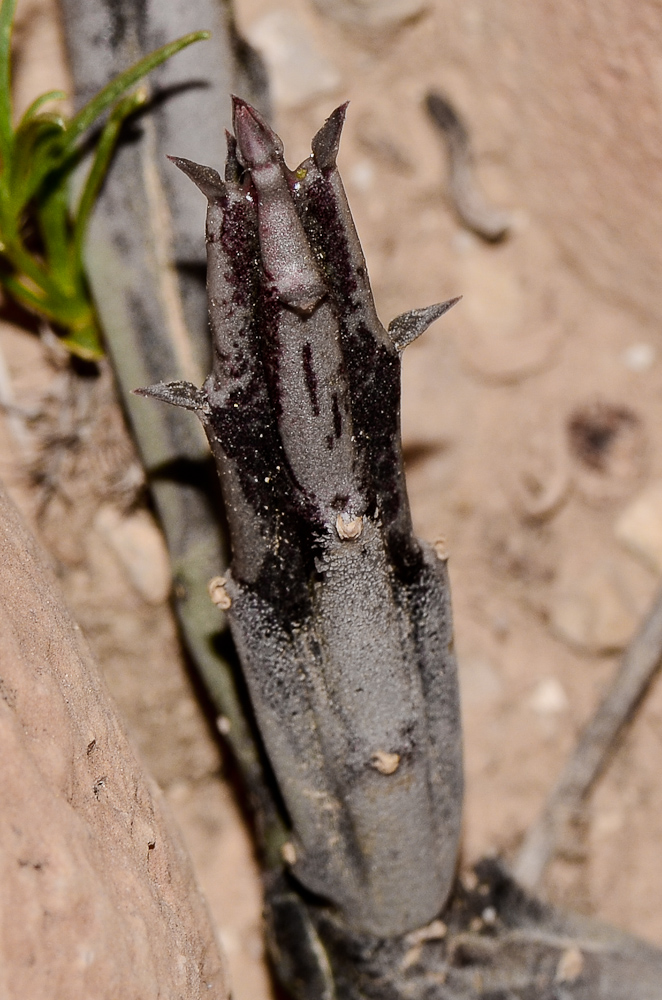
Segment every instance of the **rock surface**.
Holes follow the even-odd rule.
[[[301,107],[323,96],[336,92],[340,85],[340,76],[334,65],[316,48],[315,39],[304,24],[289,11],[271,10],[252,26],[248,39],[263,57],[268,68],[271,90],[274,99],[279,106],[290,108]]]
[[[615,537],[657,574],[662,573],[662,480],[656,480],[648,485],[631,503],[622,513],[615,524]]]
[[[623,561],[615,562],[605,559],[601,559],[579,576],[560,580],[551,600],[549,611],[550,625],[554,634],[571,645],[593,654],[623,650],[634,633],[641,616],[629,566]]]
[[[3,610],[0,622],[0,811],[4,820],[0,827],[0,995],[5,1000],[52,1000],[66,996],[68,1000],[141,1000],[157,996],[163,1000],[223,999],[229,996],[223,966],[205,904],[160,791],[144,771],[115,712],[87,644],[59,598],[52,573],[8,498],[0,491],[0,592]]]

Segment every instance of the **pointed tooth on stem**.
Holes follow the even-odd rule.
[[[411,310],[398,316],[391,321],[388,328],[388,333],[395,347],[401,351],[426,331],[431,324],[442,316],[460,300],[462,296],[458,296],[445,302],[432,305],[424,308]]]
[[[263,268],[272,289],[282,304],[304,315],[310,315],[327,294],[327,289],[318,267],[293,201],[289,183],[289,172],[284,164],[282,142],[254,110],[239,98],[234,98],[234,124],[240,162],[245,163],[256,191],[259,239]]]
[[[167,156],[169,160],[192,180],[209,201],[218,200],[226,195],[226,187],[218,172],[212,168],[181,157]]]
[[[166,383],[159,383],[146,387],[137,388],[133,390],[134,394],[160,400],[176,406],[198,412],[203,410],[207,405],[207,396],[205,391],[186,381],[175,381]]]
[[[314,160],[319,170],[323,172],[327,172],[335,167],[338,153],[341,135],[349,102],[346,102],[335,109],[314,137],[311,146]]]
[[[238,97],[233,96],[233,123],[238,149],[239,158],[249,168],[264,166],[270,163],[282,162],[283,154],[283,145],[281,140],[257,111]]]

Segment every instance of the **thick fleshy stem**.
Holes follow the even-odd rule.
[[[142,392],[198,412],[219,468],[233,550],[232,570],[226,574],[228,614],[258,723],[292,827],[286,860],[293,875],[311,892],[330,903],[351,930],[387,936],[403,934],[433,919],[442,910],[453,884],[460,829],[462,793],[461,735],[446,563],[413,536],[402,466],[399,425],[400,351],[454,303],[445,303],[398,317],[387,331],[377,319],[364,260],[335,161],[346,106],[337,109],[313,140],[313,155],[293,172],[284,165],[282,143],[256,111],[235,98],[234,127],[224,182],[212,169],[176,160],[207,197],[208,294],[214,343],[214,368],[202,389],[180,383],[153,386]]]

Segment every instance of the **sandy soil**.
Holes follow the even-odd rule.
[[[634,219],[643,249],[634,251],[623,203],[634,196],[604,158],[599,135],[621,135],[607,91],[596,97],[595,130],[585,107],[585,129],[558,123],[576,109],[562,61],[542,86],[537,79],[562,48],[564,35],[531,23],[516,4],[510,25],[486,3],[465,3],[460,13],[438,0],[411,21],[359,28],[341,23],[327,13],[374,10],[375,4],[328,3],[326,17],[308,0],[281,0],[277,8],[266,0],[239,0],[239,22],[276,65],[276,121],[292,165],[307,155],[310,137],[336,103],[352,98],[340,162],[366,253],[380,313],[385,322],[403,310],[462,293],[462,303],[405,354],[403,432],[414,520],[421,537],[446,540],[450,555],[463,703],[467,782],[463,863],[469,865],[488,850],[512,858],[659,583],[662,512],[654,488],[662,476],[662,373],[659,314],[647,275],[656,271],[643,207]],[[245,827],[224,776],[223,752],[197,704],[178,645],[162,578],[144,580],[118,540],[113,511],[134,520],[134,548],[148,560],[160,543],[142,501],[131,446],[106,381],[76,387],[92,400],[83,437],[69,434],[73,391],[51,349],[9,319],[0,325],[0,348],[19,409],[42,419],[0,418],[0,473],[51,553],[68,602],[89,638],[138,747],[176,812],[229,957],[237,1000],[260,1000],[270,995],[261,942],[259,880]],[[548,899],[601,917],[662,945],[662,866],[658,864],[662,821],[662,685],[657,682],[545,882]],[[513,210],[513,233],[499,245],[487,245],[460,225],[448,200],[444,151],[421,103],[430,87],[451,95],[469,122],[481,181],[492,203]],[[48,3],[23,0],[16,86],[19,103],[66,80]],[[313,63],[285,51],[277,36],[286,14],[294,18]],[[630,180],[651,167],[660,150],[631,151]],[[44,489],[28,473],[36,465],[59,488],[43,515]],[[609,252],[602,250],[602,232],[610,233]]]

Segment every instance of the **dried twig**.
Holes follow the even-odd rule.
[[[513,223],[512,214],[489,204],[475,176],[474,162],[468,129],[448,100],[437,93],[429,93],[425,102],[426,108],[432,120],[441,131],[446,143],[449,165],[449,192],[454,208],[463,224],[488,242],[496,242],[505,238]]]
[[[586,799],[600,774],[604,771],[618,739],[645,695],[662,662],[662,590],[660,590],[646,619],[626,650],[617,673],[599,706],[581,734],[575,749],[550,795],[537,822],[530,829],[519,852],[513,869],[516,879],[527,888],[535,888],[540,884],[547,865],[553,857],[562,832],[567,822]]]

